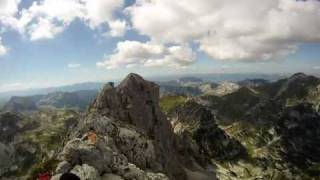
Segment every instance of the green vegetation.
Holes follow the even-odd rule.
[[[210,102],[210,107],[218,111],[218,119],[226,125],[228,125],[233,122],[243,119],[247,111],[259,102],[261,98],[259,94],[252,90],[244,87],[245,88],[241,88],[237,91],[226,95],[221,97],[215,96],[202,96],[201,98],[205,100]]]
[[[53,171],[56,167],[58,161],[55,158],[56,153],[59,151],[69,129],[72,125],[76,124],[78,115],[75,111],[69,110],[63,110],[43,109],[31,115],[31,117],[25,118],[21,123],[25,128],[25,126],[29,127],[20,136],[22,143],[18,145],[18,154],[25,158],[23,161],[19,162],[19,168],[13,176],[19,177],[23,177],[23,179],[37,179],[37,175],[41,173],[49,172]],[[34,126],[31,126],[33,122]]]
[[[174,109],[175,108],[183,104],[187,101],[187,97],[183,96],[167,96],[160,99],[160,107],[163,112],[167,113]]]

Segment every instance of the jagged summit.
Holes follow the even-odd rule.
[[[150,132],[152,131],[159,118],[163,116],[160,112],[160,109],[158,105],[159,99],[159,86],[152,82],[147,81],[137,74],[131,73],[116,87],[112,86],[110,83],[105,85],[103,89],[94,102],[91,107],[89,111],[97,111],[101,113],[123,121],[128,122]]]
[[[132,87],[139,84],[142,85],[148,85],[153,84],[151,85],[158,86],[155,83],[145,80],[143,77],[138,74],[134,73],[129,73],[131,74],[128,74],[124,80],[119,84],[118,88],[131,87]]]
[[[72,166],[79,164],[79,158],[82,164],[87,164],[91,166],[101,174],[116,174],[126,179],[148,179],[144,173],[144,169],[156,173],[163,173],[171,179],[187,179],[184,169],[184,164],[190,156],[185,157],[178,152],[178,139],[174,133],[170,123],[161,111],[159,105],[159,86],[152,82],[145,80],[137,74],[130,73],[116,88],[112,83],[106,84],[95,100],[91,105],[88,113],[85,118],[81,120],[71,139],[66,145],[62,153],[64,155],[62,159]],[[93,147],[87,145],[85,141],[75,138],[83,136],[87,132],[89,127],[97,133],[99,138],[97,145]],[[119,155],[124,163],[124,165],[111,159],[118,158]],[[99,162],[94,163],[91,156],[96,156],[94,160],[99,159]],[[122,173],[122,168],[129,169]],[[138,171],[137,168],[143,169]],[[72,157],[75,153],[76,157]],[[83,152],[84,150],[89,152]]]

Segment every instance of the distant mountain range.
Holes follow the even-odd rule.
[[[175,95],[179,94],[192,95],[199,95],[207,91],[212,91],[211,87],[216,86],[216,83],[220,83],[226,81],[238,82],[239,81],[244,81],[245,84],[245,80],[252,79],[271,81],[277,80],[284,76],[276,74],[259,74],[249,73],[247,74],[194,74],[177,76],[173,76],[153,77],[149,79],[157,82],[161,87],[161,95]],[[9,101],[11,97],[16,96],[23,97],[27,96],[42,95],[46,95],[50,93],[59,92],[73,92],[85,90],[93,90],[98,91],[102,88],[105,83],[101,82],[86,82],[84,83],[79,83],[70,85],[44,88],[23,90],[19,90],[4,92],[0,92],[0,109]],[[206,85],[201,88],[198,86],[199,84]],[[117,84],[117,82],[114,83]]]
[[[104,83],[100,82],[84,82],[86,83],[81,83],[70,85],[55,87],[44,88],[38,89],[19,90],[15,91],[1,92],[0,95],[0,108],[3,107],[6,102],[13,96],[27,96],[42,95],[46,95],[50,93],[59,92],[72,92],[86,90],[95,90],[95,91],[99,90],[103,87]]]
[[[308,180],[318,179],[320,172],[320,78],[297,72],[292,76],[275,81],[260,79],[246,79],[236,82],[225,81],[215,83],[192,77],[154,83],[146,80],[136,74],[130,74],[117,86],[106,84],[99,93],[95,90],[84,90],[69,92],[52,92],[45,95],[15,96],[5,105],[4,112],[0,112],[0,179],[36,179],[39,175],[48,172],[53,174],[52,180],[58,180],[65,172],[72,172],[82,179],[118,179],[129,180],[134,179],[183,180],[187,179],[202,180],[272,179],[276,180],[285,179]],[[87,110],[79,113],[80,108]]]
[[[8,102],[4,104],[2,111],[17,112],[31,112],[39,110],[41,108],[67,108],[79,110],[81,111],[86,109],[89,105],[95,98],[99,92],[96,90],[78,90],[80,91],[68,92],[53,92],[46,95],[21,96],[12,96]]]

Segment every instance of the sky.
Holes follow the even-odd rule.
[[[266,1],[248,0],[181,0],[177,1],[167,0],[0,0],[0,92],[11,90],[55,86],[90,81],[105,81],[123,78],[127,73],[134,72],[139,73],[145,76],[159,76],[181,74],[204,73],[287,73],[303,72],[311,74],[320,72],[320,0],[270,0]]]

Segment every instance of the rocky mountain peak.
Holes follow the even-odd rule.
[[[159,98],[159,86],[156,84],[152,82],[143,79],[140,75],[132,73],[130,73],[120,84],[117,88],[117,92],[121,94],[126,94],[133,97],[137,97],[141,98],[141,96],[145,96],[143,98],[148,101],[153,102],[153,104],[158,104]]]
[[[160,109],[158,105],[159,99],[159,86],[152,82],[147,81],[137,74],[131,73],[116,87],[113,87],[110,83],[106,85],[98,96],[95,101],[91,107],[91,111],[98,111],[103,114],[108,115],[112,117],[129,123],[149,132],[153,131],[155,124],[164,116],[160,113]]]
[[[178,162],[175,144],[176,138],[170,123],[161,111],[159,105],[159,86],[152,82],[145,80],[139,75],[131,73],[116,87],[112,86],[110,83],[105,86],[91,106],[89,112],[89,113],[110,118],[117,123],[134,128],[137,133],[147,137],[152,142],[155,159],[147,163],[152,169],[168,173],[169,177],[179,176],[174,179],[184,179],[184,173]],[[140,162],[128,156],[128,158],[137,164],[141,164]],[[126,155],[127,151],[123,153]],[[132,152],[135,154],[139,152]]]

